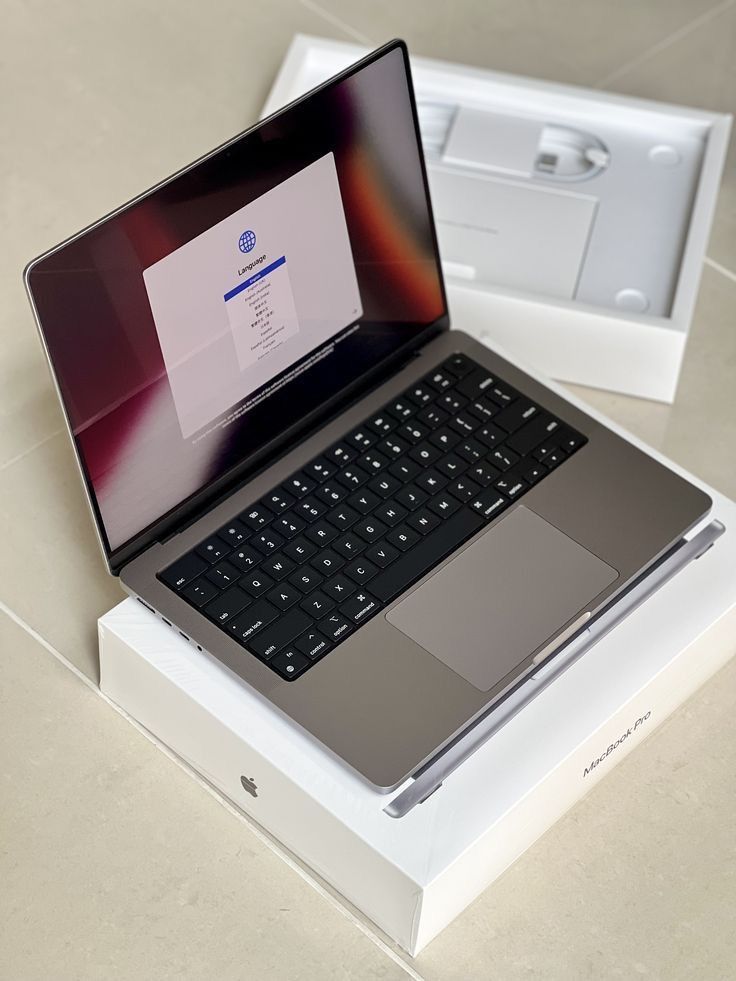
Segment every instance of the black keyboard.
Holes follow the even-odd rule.
[[[159,574],[158,578],[286,680],[297,678],[546,476],[586,442],[586,438],[465,355],[451,355],[433,371],[214,534]]]

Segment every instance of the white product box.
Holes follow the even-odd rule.
[[[736,504],[701,484],[714,500],[713,515],[727,528],[713,548],[680,573],[573,665],[445,780],[433,795],[398,820],[383,811],[395,794],[382,797],[219,663],[195,648],[136,601],[129,598],[99,620],[101,691],[283,844],[413,956],[425,946],[559,818],[736,651]],[[257,786],[256,798],[247,791],[248,780]]]
[[[731,116],[629,98],[419,58],[412,58],[413,79],[453,323],[494,346],[499,344],[554,378],[664,401],[673,401],[695,301],[729,136]],[[297,34],[292,43],[262,112],[266,116],[368,53],[365,47]]]

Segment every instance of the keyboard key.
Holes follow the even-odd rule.
[[[441,520],[436,514],[424,508],[409,517],[407,523],[422,535],[426,534],[433,530],[440,524]]]
[[[285,611],[295,604],[301,599],[303,594],[294,587],[281,584],[268,592],[266,599],[279,609]]]
[[[283,486],[284,490],[292,494],[295,498],[300,499],[312,493],[316,487],[316,482],[302,473],[298,473],[284,482]]]
[[[389,501],[379,506],[374,512],[374,517],[392,527],[400,523],[408,513],[407,509],[402,506],[395,501]]]
[[[425,439],[429,434],[430,430],[414,420],[404,424],[398,431],[399,435],[410,444],[414,445]]]
[[[417,407],[421,407],[432,401],[436,396],[436,392],[427,386],[419,384],[409,389],[405,392],[405,398],[414,403]]]
[[[487,398],[482,397],[475,400],[467,405],[467,412],[476,417],[479,421],[484,422],[490,421],[499,411],[498,406]]]
[[[455,386],[456,391],[467,398],[472,401],[487,393],[487,391],[494,385],[494,380],[490,373],[485,369],[478,367],[471,372]]]
[[[415,484],[408,484],[399,490],[396,496],[396,501],[405,508],[411,511],[422,505],[427,499],[428,495]]]
[[[348,466],[336,476],[336,480],[348,490],[354,490],[363,485],[369,478],[369,474],[355,463]]]
[[[412,402],[402,399],[397,399],[386,406],[386,411],[395,417],[399,421],[403,421],[415,414],[417,410],[416,405]]]
[[[293,645],[301,654],[313,660],[319,657],[330,649],[332,645],[325,636],[315,629],[311,629],[301,637],[296,640]]]
[[[367,421],[367,426],[377,434],[384,436],[391,432],[396,427],[397,423],[393,417],[386,413],[379,413]]]
[[[487,519],[494,517],[509,505],[509,501],[503,496],[499,494],[494,490],[490,488],[482,491],[474,501],[470,505],[473,510]]]
[[[229,543],[230,547],[234,548],[245,542],[250,536],[251,530],[241,522],[236,519],[218,530],[219,537]]]
[[[429,501],[428,506],[431,510],[441,518],[446,519],[460,508],[460,502],[453,496],[443,491]]]
[[[261,595],[274,585],[274,580],[264,573],[257,571],[252,573],[248,573],[240,579],[238,585],[254,597]]]
[[[483,527],[484,523],[482,518],[467,508],[462,509],[442,523],[437,529],[426,536],[413,548],[372,579],[370,589],[372,594],[385,604],[405,590]]]
[[[430,434],[429,441],[445,453],[453,449],[456,444],[461,441],[461,435],[446,426]]]
[[[330,509],[340,502],[347,496],[348,492],[346,488],[334,481],[330,481],[318,489],[315,496]]]
[[[289,577],[289,581],[298,588],[303,593],[307,593],[316,588],[323,582],[323,576],[315,570],[308,566],[300,569]]]
[[[365,469],[368,473],[376,473],[386,468],[391,460],[387,457],[376,450],[372,450],[362,455],[358,461],[361,467]]]
[[[379,603],[371,596],[365,592],[360,591],[340,606],[340,613],[357,625],[363,622],[379,609]]]
[[[246,525],[254,531],[257,531],[264,527],[273,519],[274,515],[271,511],[262,504],[252,506],[240,515],[240,520]]]
[[[348,559],[355,557],[361,553],[366,546],[364,541],[356,535],[348,534],[339,539],[333,543],[333,549],[345,558]]]
[[[380,499],[376,494],[371,491],[363,488],[361,491],[353,495],[349,498],[347,503],[362,515],[368,514],[380,503]]]
[[[262,533],[253,537],[250,542],[254,547],[265,555],[274,552],[284,544],[284,539],[279,535],[269,529]]]
[[[326,505],[312,496],[301,501],[295,506],[294,511],[297,514],[304,520],[309,523],[313,522],[326,513],[328,509]]]
[[[349,446],[345,442],[340,442],[333,447],[324,454],[326,458],[341,467],[354,460],[358,454],[354,448]]]
[[[212,620],[220,624],[224,624],[254,602],[251,597],[236,585],[227,590],[206,606],[204,613]]]
[[[468,413],[460,413],[449,421],[449,426],[462,436],[467,436],[475,432],[479,425],[479,420],[474,416]]]
[[[402,483],[389,473],[385,473],[373,478],[368,486],[376,494],[380,497],[385,499],[393,496],[402,487]]]
[[[489,448],[494,448],[504,440],[506,436],[503,430],[491,423],[480,428],[474,433],[474,438],[479,441],[485,446]]]
[[[337,537],[338,531],[335,526],[326,521],[319,521],[308,528],[304,536],[320,547],[327,545]]]
[[[556,438],[560,447],[569,455],[582,446],[587,440],[582,436],[568,427],[562,427],[556,434]]]
[[[424,381],[439,393],[443,392],[454,385],[456,381],[456,377],[449,372],[438,369],[424,377]]]
[[[353,531],[368,543],[373,543],[383,536],[386,531],[386,525],[379,520],[372,518],[367,518],[357,523],[354,527]]]
[[[294,609],[278,617],[272,625],[261,631],[248,643],[249,648],[253,650],[261,657],[268,658],[288,644],[311,626],[311,618],[299,609]]]
[[[448,479],[435,469],[428,469],[417,477],[416,482],[416,486],[425,491],[431,495],[437,492],[447,485]]]
[[[231,546],[225,542],[216,535],[207,539],[197,547],[196,552],[209,562],[213,564],[226,556],[231,550]]]
[[[310,662],[303,654],[293,649],[287,649],[278,654],[269,662],[271,666],[281,674],[285,679],[290,680],[296,677],[309,666]]]
[[[421,466],[409,458],[405,458],[394,462],[389,468],[389,472],[399,480],[403,482],[408,482],[413,480],[421,471]]]
[[[511,404],[519,394],[512,388],[502,383],[492,385],[487,391],[487,397],[494,401],[500,406]]]
[[[328,637],[333,642],[341,640],[352,631],[352,624],[341,613],[334,613],[321,620],[317,625],[320,631]]]
[[[411,449],[409,457],[424,467],[430,466],[437,462],[443,454],[443,451],[427,441],[419,444]]]
[[[478,493],[481,489],[480,485],[471,480],[466,475],[453,482],[447,487],[447,491],[461,501],[468,501]]]
[[[279,581],[283,579],[291,573],[295,568],[295,563],[282,553],[277,553],[266,558],[261,566],[261,570],[271,576],[274,580]]]
[[[377,435],[373,433],[365,427],[359,427],[346,437],[346,442],[352,446],[358,451],[363,452],[372,446],[377,440]]]
[[[338,574],[324,584],[323,589],[324,593],[338,602],[348,598],[354,592],[357,587],[350,579],[342,574]]]
[[[184,588],[183,594],[190,603],[199,608],[203,606],[219,594],[218,588],[206,579],[202,578],[195,582]]]
[[[297,609],[279,617],[273,625],[260,630],[253,638],[248,641],[248,647],[266,661],[312,624],[310,618],[300,610]]]
[[[389,543],[404,553],[420,540],[420,536],[418,532],[406,525],[402,524],[388,533],[386,537]]]
[[[299,537],[286,545],[283,550],[284,554],[293,561],[298,564],[305,562],[315,554],[318,550],[317,546],[312,542],[303,537]]]
[[[529,485],[522,478],[502,476],[494,482],[493,487],[500,493],[505,494],[508,498],[513,499],[517,497],[527,489]]]
[[[531,421],[540,411],[538,407],[532,402],[524,398],[519,398],[512,404],[502,410],[495,416],[494,421],[495,424],[510,434],[514,433],[527,423]]]
[[[473,361],[462,353],[457,353],[452,355],[443,362],[443,366],[457,378],[463,378],[473,370],[475,366]]]
[[[544,476],[545,476],[548,471],[544,464],[540,463],[532,465],[522,471],[522,476],[531,486]]]
[[[488,462],[484,461],[471,466],[466,475],[482,486],[487,486],[500,475],[498,470]]]
[[[320,590],[317,590],[301,601],[300,605],[303,610],[313,618],[321,618],[329,612],[335,607],[335,601]]]
[[[449,454],[437,463],[437,469],[445,476],[451,479],[455,478],[460,474],[464,472],[468,463],[454,453]]]
[[[377,450],[385,455],[390,459],[394,459],[402,455],[407,451],[409,444],[394,436],[392,436],[380,441],[377,446]]]
[[[332,549],[326,549],[319,552],[312,561],[312,566],[321,574],[325,576],[330,576],[341,569],[344,565],[346,560]]]
[[[347,566],[343,572],[359,585],[363,585],[375,576],[379,569],[371,562],[364,558],[354,561]]]
[[[303,468],[304,474],[319,484],[334,476],[338,468],[333,462],[324,457],[320,457],[312,461]]]
[[[433,430],[443,426],[450,417],[449,413],[440,408],[436,405],[430,405],[421,410],[417,415],[417,421]]]
[[[549,452],[544,459],[545,466],[550,469],[551,469],[559,465],[566,456],[563,450],[556,448]]]
[[[473,438],[470,438],[458,444],[455,448],[454,453],[468,463],[473,463],[481,458],[486,454],[487,450],[483,445]]]
[[[283,490],[279,490],[271,492],[264,497],[262,502],[272,511],[277,514],[287,510],[295,503],[295,498],[289,493]]]
[[[436,405],[440,407],[452,416],[467,404],[467,400],[456,391],[451,391],[446,393],[437,401]]]
[[[292,512],[289,513],[275,520],[272,526],[273,530],[280,534],[286,539],[292,539],[305,529],[306,523]]]
[[[339,530],[344,531],[348,530],[358,519],[359,513],[344,503],[327,514],[327,520]]]
[[[239,579],[241,574],[232,564],[225,560],[212,567],[207,573],[207,579],[219,588],[223,589],[231,585]]]
[[[391,564],[399,555],[399,551],[385,541],[382,541],[366,549],[365,558],[369,560],[379,568],[384,568]]]
[[[260,630],[276,619],[279,613],[277,609],[265,600],[260,600],[227,624],[229,631],[241,640],[248,641]]]
[[[189,553],[158,574],[158,578],[173,589],[178,590],[209,568],[209,563],[199,555],[195,553]]]
[[[519,456],[509,449],[505,447],[501,447],[494,450],[490,453],[488,458],[490,462],[500,470],[505,471],[509,469],[519,462]]]
[[[240,572],[246,572],[260,563],[263,557],[261,553],[247,545],[246,547],[235,551],[228,555],[228,561],[237,568]]]

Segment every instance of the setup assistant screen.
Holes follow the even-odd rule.
[[[329,153],[144,270],[143,277],[183,437],[193,437],[222,414],[336,336],[361,317],[363,312],[333,152]]]

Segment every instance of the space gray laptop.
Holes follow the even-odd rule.
[[[694,526],[711,508],[708,496],[458,329],[451,332],[405,47],[397,40],[32,262],[26,271],[27,287],[63,405],[108,568],[131,594],[204,653],[217,659],[381,791],[393,789],[455,739]]]

